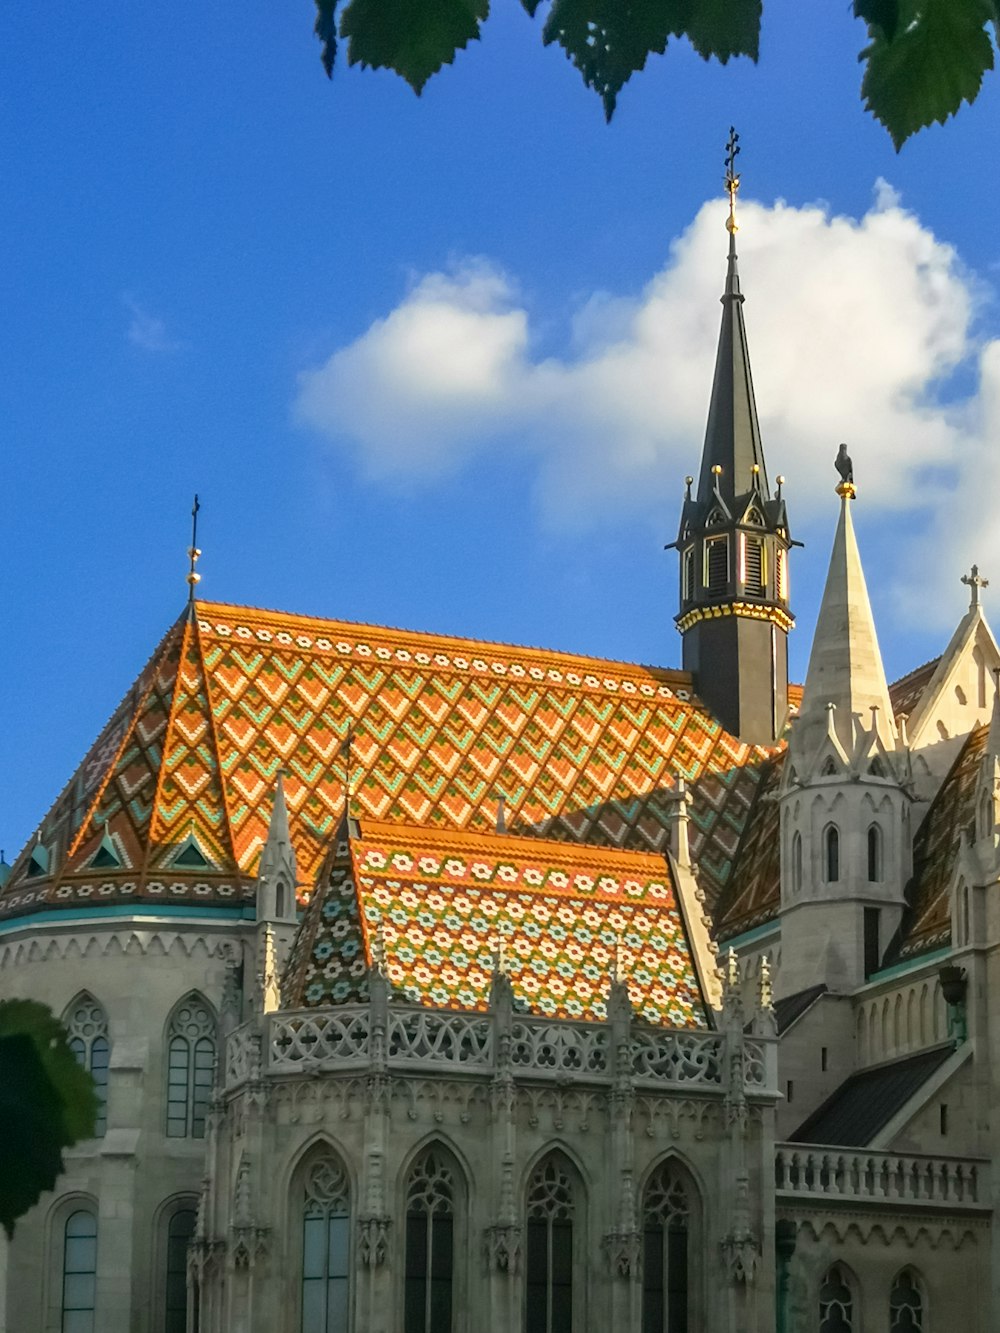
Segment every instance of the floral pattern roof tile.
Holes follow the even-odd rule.
[[[725,941],[774,919],[780,906],[780,815],[777,797],[785,755],[781,752],[767,767],[758,788],[738,852],[734,872],[716,908],[716,937]]]
[[[518,1007],[547,1016],[595,1020],[605,1018],[605,1000],[616,957],[637,1013],[649,1021],[676,1027],[706,1027],[704,1003],[665,858],[498,834],[465,834],[362,820],[360,835],[341,840],[325,886],[314,895],[290,957],[282,999],[287,1008],[322,1006],[366,998],[366,976],[376,942],[384,952],[386,976],[398,996],[411,1002],[482,1010],[487,1006],[492,972],[500,944]]]
[[[691,842],[710,906],[725,888],[767,753],[727,735],[692,697],[685,673],[558,653],[201,602],[173,628],[41,828],[41,840],[51,849],[54,872],[30,883],[27,848],[15,866],[0,903],[1,915],[80,897],[145,897],[148,883],[179,898],[195,896],[195,881],[226,901],[251,895],[279,769],[283,770],[303,900],[309,896],[343,811],[349,758],[356,810],[361,817],[469,831],[494,829],[501,794],[509,829],[523,835],[658,852],[667,845],[671,796],[679,777],[689,783],[693,797]],[[120,867],[102,868],[99,885],[91,864],[106,833],[119,851]],[[173,863],[185,839],[193,839],[206,864],[190,876]]]

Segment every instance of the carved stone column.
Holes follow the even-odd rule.
[[[357,1326],[373,1333],[386,1333],[395,1326],[393,1314],[393,1294],[389,1271],[391,1219],[387,1207],[385,1179],[386,1147],[390,1130],[392,1081],[388,1071],[389,991],[379,946],[369,972],[369,1069],[365,1090],[364,1166],[362,1179],[363,1205],[357,1224],[357,1241],[359,1305]]]
[[[722,1154],[726,1165],[720,1198],[732,1200],[729,1215],[730,1226],[719,1242],[730,1291],[730,1327],[734,1333],[756,1326],[754,1315],[755,1303],[753,1289],[760,1262],[760,1242],[753,1228],[747,1160],[747,1141],[750,1114],[746,1093],[745,1017],[739,967],[735,954],[731,950],[725,965],[722,1025],[725,1038],[726,1078],[725,1116],[728,1133],[727,1151]]]
[[[518,1312],[522,1261],[522,1236],[515,1190],[514,1172],[516,1135],[516,1089],[511,1066],[511,1047],[513,1016],[513,995],[500,948],[491,982],[490,1011],[493,1019],[495,1072],[490,1091],[493,1159],[497,1165],[493,1180],[494,1217],[486,1228],[484,1248],[489,1291],[490,1327],[500,1333],[515,1333],[519,1326]]]
[[[603,1244],[610,1275],[611,1323],[615,1329],[637,1331],[639,1327],[641,1296],[640,1273],[640,1239],[634,1185],[633,1123],[635,1106],[630,1051],[632,1008],[626,984],[618,976],[616,960],[615,971],[608,993],[607,1012],[613,1070],[613,1082],[610,1100],[610,1158],[612,1170],[609,1176],[615,1196],[612,1202],[616,1224],[604,1237]]]

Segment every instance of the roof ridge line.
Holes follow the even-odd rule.
[[[158,814],[160,796],[167,761],[166,742],[170,735],[175,718],[178,701],[178,681],[186,653],[188,637],[191,627],[191,620],[186,609],[177,623],[183,626],[179,653],[177,671],[171,693],[160,763],[158,770],[153,793],[148,835],[146,839],[142,863],[139,869],[137,890],[140,895],[145,890],[154,843],[154,835]]]
[[[192,617],[194,641],[206,699],[208,726],[215,758],[216,772],[226,824],[226,834],[235,876],[239,882],[242,874],[240,864],[236,852],[231,811],[229,802],[217,732],[215,714],[209,686],[209,674],[206,667],[199,626],[196,615]]]

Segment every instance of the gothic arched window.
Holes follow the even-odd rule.
[[[212,1090],[216,1049],[216,1027],[214,1017],[207,1005],[196,993],[182,1001],[173,1014],[168,1029],[167,1136],[204,1138],[206,1117]]]
[[[883,878],[883,841],[881,828],[876,824],[872,824],[869,828],[867,834],[867,859],[868,881],[875,883],[881,882]]]
[[[890,1293],[889,1307],[890,1319],[889,1333],[924,1333],[924,1303],[919,1279],[912,1269],[904,1269],[896,1278]]]
[[[854,1333],[854,1298],[847,1274],[842,1265],[834,1265],[827,1272],[821,1284],[819,1296],[820,1333]]]
[[[304,1177],[304,1195],[302,1207],[301,1333],[348,1333],[350,1313],[350,1204],[348,1176],[341,1160],[328,1151],[310,1161]]]
[[[575,1189],[568,1165],[561,1156],[553,1154],[537,1166],[530,1180],[527,1193],[525,1333],[573,1333],[573,1228],[576,1209]]]
[[[688,1333],[689,1323],[689,1231],[690,1211],[688,1193],[684,1183],[668,1160],[655,1171],[647,1184],[643,1200],[642,1333]]]
[[[405,1294],[404,1333],[451,1333],[453,1304],[455,1181],[453,1170],[439,1149],[431,1147],[424,1151],[414,1164],[407,1186],[405,1250]]]
[[[163,1333],[187,1333],[187,1251],[195,1230],[196,1212],[191,1206],[176,1210],[171,1216],[167,1227],[166,1248]]]
[[[97,1001],[87,992],[82,992],[70,1005],[62,1018],[68,1032],[70,1048],[80,1064],[91,1073],[98,1102],[95,1124],[95,1137],[103,1137],[106,1130],[110,1048],[106,1013]]]
[[[64,1229],[62,1290],[61,1297],[61,1333],[95,1333],[97,1231],[97,1221],[94,1213],[86,1209],[78,1209],[67,1218]]]
[[[793,893],[798,894],[802,891],[803,869],[803,854],[801,833],[797,832],[793,835],[791,852],[792,870],[791,878]]]
[[[840,847],[839,832],[836,826],[830,825],[826,830],[824,838],[825,869],[827,882],[832,883],[839,881],[840,875]]]

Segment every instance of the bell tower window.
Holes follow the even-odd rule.
[[[828,883],[837,883],[840,878],[840,859],[839,832],[836,826],[831,825],[827,829],[824,836],[824,844],[826,879]]]
[[[764,596],[766,575],[764,544],[761,538],[741,534],[743,557],[742,579],[745,592],[752,596]]]
[[[783,548],[779,547],[776,554],[776,587],[777,597],[782,601],[788,601],[787,553]]]
[[[693,545],[684,549],[683,558],[683,577],[682,596],[684,600],[692,600],[694,596],[695,572],[695,553]]]
[[[726,592],[729,580],[729,548],[728,537],[720,536],[706,539],[704,551],[704,581],[710,596],[721,596]]]
[[[879,883],[883,880],[882,853],[882,834],[879,826],[874,824],[868,828],[867,841],[868,882]]]

